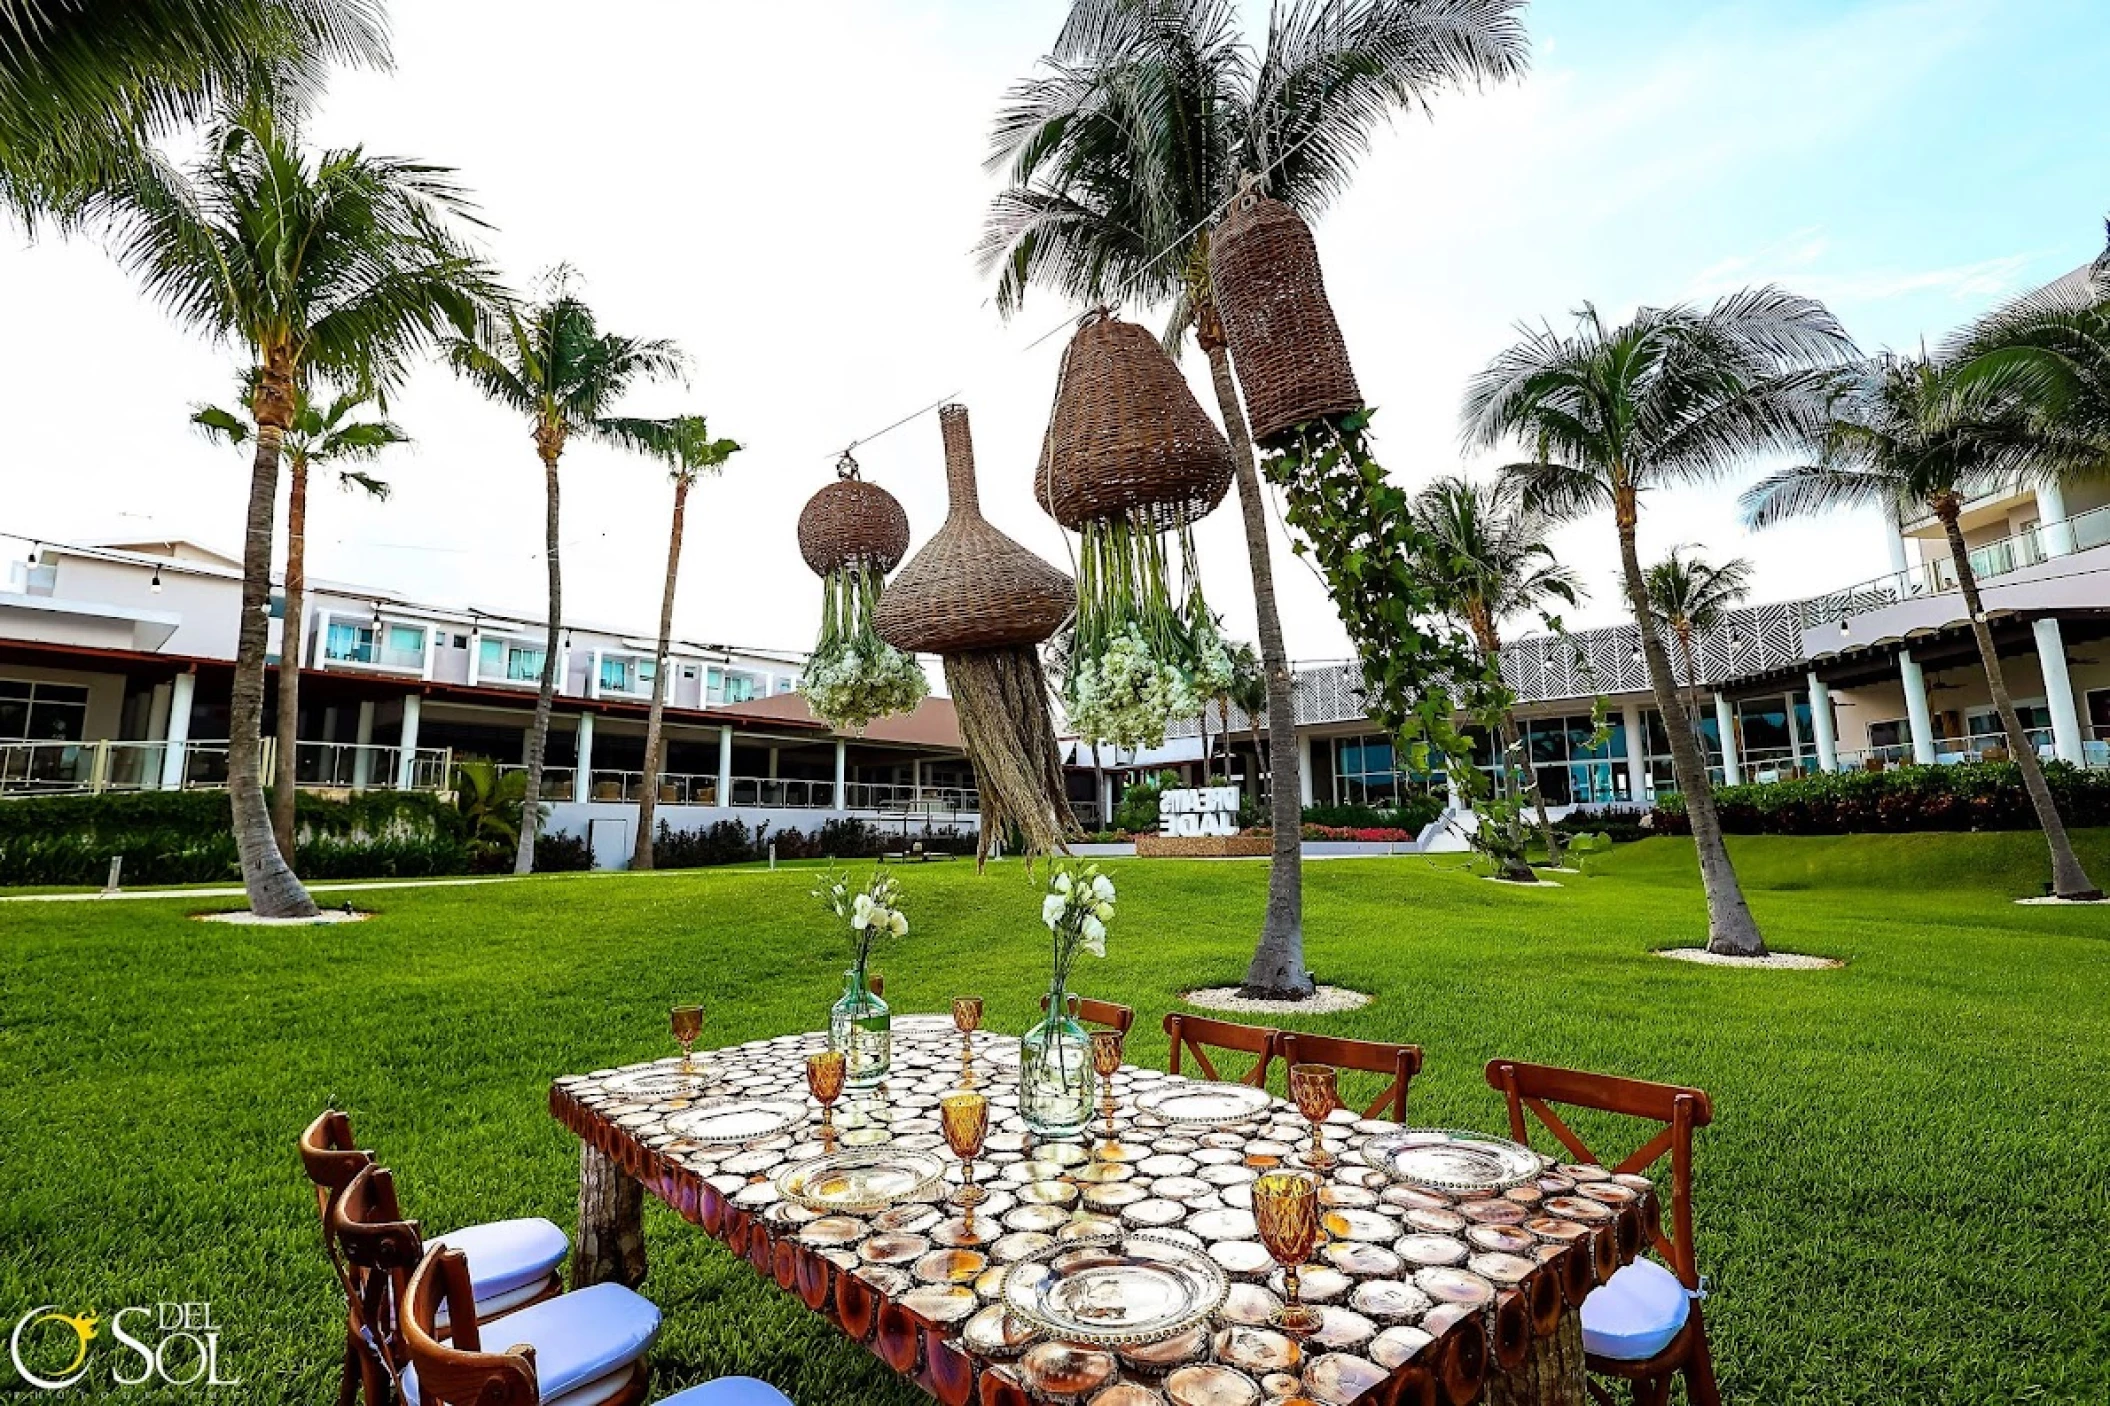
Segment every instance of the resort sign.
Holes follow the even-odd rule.
[[[1236,785],[1164,791],[1159,802],[1160,835],[1167,837],[1232,836],[1239,832],[1238,814],[1242,794]]]

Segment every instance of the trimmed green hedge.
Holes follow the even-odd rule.
[[[1725,833],[1801,835],[1918,831],[2020,830],[2036,828],[2038,821],[2014,762],[1899,767],[1885,772],[1840,772],[1718,788],[1715,795]],[[2043,764],[2047,781],[2068,827],[2110,826],[2110,775],[2055,761]],[[1654,833],[1684,835],[1690,829],[1681,798],[1670,795],[1651,814]]]
[[[1425,793],[1413,793],[1395,807],[1375,807],[1367,805],[1315,805],[1302,808],[1303,824],[1335,828],[1371,829],[1376,828],[1405,830],[1417,834],[1443,812],[1446,803],[1442,797]]]
[[[124,855],[123,880],[128,885],[240,881],[229,799],[224,791],[172,791],[14,798],[0,802],[0,886],[98,884],[105,881],[111,856]],[[468,873],[471,853],[459,811],[436,796],[421,793],[367,792],[340,801],[299,794],[296,809],[299,838],[298,873],[309,879],[436,876]]]

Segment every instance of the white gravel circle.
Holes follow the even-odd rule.
[[[1373,996],[1345,988],[1320,985],[1314,998],[1300,1001],[1262,1000],[1241,996],[1237,987],[1204,988],[1184,993],[1182,998],[1186,1003],[1206,1009],[1246,1013],[1291,1014],[1327,1014],[1359,1009],[1371,1003]]]
[[[1797,970],[1837,969],[1847,965],[1841,960],[1805,954],[1777,952],[1761,957],[1752,957],[1717,954],[1704,948],[1694,949],[1661,949],[1655,954],[1664,958],[1701,964],[1742,968]]]
[[[2037,896],[2014,900],[2018,905],[2029,906],[2096,906],[2110,903],[2110,898],[2094,899],[2075,899],[2052,896]]]
[[[372,916],[364,912],[347,912],[341,909],[326,909],[311,917],[263,917],[247,909],[194,915],[199,921],[271,927],[301,927],[361,922]]]

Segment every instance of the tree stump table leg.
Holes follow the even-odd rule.
[[[1483,1398],[1487,1406],[1588,1406],[1587,1379],[1579,1313],[1566,1312],[1553,1334],[1534,1338],[1525,1361],[1511,1371],[1494,1370],[1490,1374]]]
[[[576,1235],[572,1253],[572,1287],[576,1289],[610,1280],[633,1289],[644,1281],[647,1270],[642,1218],[642,1185],[624,1174],[618,1163],[582,1139]]]

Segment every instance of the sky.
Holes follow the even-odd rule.
[[[982,168],[988,121],[1007,85],[1030,70],[1061,24],[1062,0],[809,0],[798,7],[646,0],[394,0],[394,71],[340,75],[312,124],[312,139],[456,166],[491,227],[484,245],[517,287],[559,260],[576,266],[605,327],[679,341],[692,359],[688,383],[639,388],[623,408],[635,414],[700,413],[747,449],[693,495],[677,608],[678,634],[734,646],[804,648],[818,625],[820,590],[795,553],[796,514],[853,439],[866,476],[901,498],[920,546],[945,515],[937,417],[873,433],[944,398],[970,407],[987,516],[1059,566],[1070,557],[1029,486],[1072,306],[1039,292],[1006,324],[968,254],[997,179]],[[2110,17],[2096,0],[1706,3],[1702,0],[1536,0],[1529,77],[1492,90],[1453,94],[1377,136],[1352,189],[1316,226],[1330,291],[1377,425],[1379,456],[1403,485],[1493,464],[1460,457],[1457,408],[1467,379],[1532,321],[1563,323],[1586,300],[1612,315],[1771,281],[1827,300],[1864,348],[1915,346],[2099,253],[2110,182],[2100,76],[2110,69]],[[233,395],[236,355],[172,324],[93,241],[38,241],[0,231],[0,383],[16,406],[0,468],[0,535],[68,541],[185,537],[238,552],[248,460],[190,432],[190,408]],[[395,490],[384,504],[318,484],[310,503],[309,575],[498,611],[537,611],[544,594],[541,479],[526,425],[434,366],[419,370],[391,409],[416,442],[375,467]],[[648,634],[658,611],[671,492],[661,468],[611,449],[575,442],[563,459],[566,616]],[[1655,495],[1641,523],[1645,560],[1685,542],[1756,563],[1756,601],[1817,594],[1889,569],[1878,518],[1855,513],[1748,534],[1733,501],[1745,478]],[[1320,582],[1277,541],[1276,580],[1291,655],[1306,662],[1350,653]],[[1252,636],[1252,585],[1234,501],[1198,529],[1206,593],[1235,636]],[[1609,521],[1564,526],[1554,544],[1592,591],[1568,624],[1610,624],[1622,615]],[[1199,354],[1182,364],[1214,415]]]

